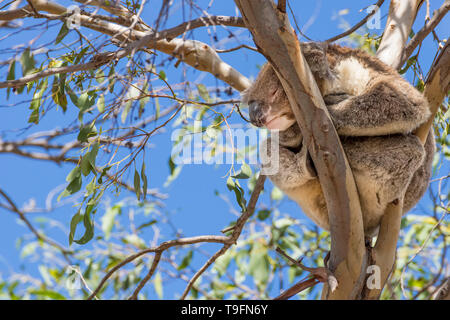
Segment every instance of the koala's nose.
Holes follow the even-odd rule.
[[[262,127],[264,124],[265,116],[263,112],[259,102],[255,101],[251,101],[250,103],[249,101],[249,111],[250,119],[251,123],[255,125],[255,126]]]

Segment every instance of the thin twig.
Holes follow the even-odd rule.
[[[68,263],[70,263],[69,255],[73,253],[72,251],[61,246],[61,245],[37,231],[31,223],[26,217],[24,213],[19,209],[13,201],[6,193],[6,192],[0,189],[0,195],[2,195],[4,199],[8,202],[10,206],[9,210],[14,212],[18,214],[20,218],[26,225],[30,230],[36,237],[38,239],[58,249],[63,255]],[[1,206],[5,208],[5,206]]]
[[[235,243],[239,237],[246,222],[249,218],[254,212],[256,205],[258,199],[260,194],[263,189],[266,176],[260,175],[257,180],[248,204],[247,208],[238,219],[234,226],[232,235],[228,238],[229,242],[227,243],[208,260],[197,272],[191,279],[189,282],[180,299],[184,300],[195,282],[205,270],[229,249],[231,245]]]
[[[367,16],[354,26],[348,30],[338,35],[327,40],[325,40],[326,43],[330,43],[347,36],[359,29],[362,25],[364,25],[371,16],[375,14],[381,5],[383,4],[384,0],[380,0],[374,5],[378,6],[372,10]]]
[[[161,253],[166,250],[173,247],[199,243],[221,243],[225,244],[229,242],[229,238],[224,236],[196,236],[198,237],[182,238],[168,241],[163,243],[156,247],[153,247],[142,250],[128,257],[112,268],[102,279],[96,288],[92,293],[86,300],[91,300],[101,289],[106,281],[119,269],[130,262],[131,262],[143,255],[150,253]]]

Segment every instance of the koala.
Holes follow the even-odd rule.
[[[431,174],[432,159],[435,150],[434,137],[431,129],[424,147],[412,131],[431,117],[427,102],[423,95],[405,80],[393,69],[362,50],[348,48],[335,45],[323,45],[319,43],[301,43],[302,51],[317,83],[340,139],[354,176],[358,191],[363,215],[364,232],[367,237],[376,236],[382,216],[387,205],[405,193],[403,215],[416,204],[426,191]],[[290,198],[298,203],[306,215],[322,228],[329,230],[329,222],[326,202],[313,164],[307,150],[287,97],[275,72],[270,64],[265,64],[261,70],[255,81],[242,95],[242,101],[248,105],[251,122],[258,127],[263,127],[279,132],[279,155],[271,154],[270,147],[271,137],[260,145],[261,163],[272,165],[274,161],[278,161],[279,169],[276,173],[268,175],[269,179]]]

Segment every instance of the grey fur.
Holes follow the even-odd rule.
[[[315,44],[302,44],[302,50],[319,86],[335,126],[339,134],[358,188],[362,209],[365,232],[367,236],[376,236],[381,217],[388,203],[393,202],[405,189],[404,213],[410,210],[423,195],[427,188],[431,173],[431,166],[435,147],[433,134],[431,130],[424,147],[412,133],[414,129],[427,120],[430,115],[428,105],[424,97],[395,71],[378,60],[362,51],[336,46],[325,47]],[[304,212],[318,225],[328,230],[329,226],[325,200],[312,162],[302,141],[302,134],[295,121],[289,102],[275,73],[270,65],[265,65],[252,86],[243,95],[243,100],[252,105],[251,118],[255,125],[264,126],[266,119],[283,118],[284,123],[294,124],[280,133],[280,151],[278,157],[269,154],[265,143],[260,146],[261,155],[267,157],[261,162],[268,163],[279,159],[279,173],[269,176],[270,180],[301,206]]]

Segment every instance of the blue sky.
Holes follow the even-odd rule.
[[[164,210],[170,214],[175,225],[183,231],[183,235],[190,236],[208,234],[217,234],[236,217],[230,213],[229,205],[214,194],[216,190],[233,200],[226,187],[224,177],[229,169],[229,165],[186,165],[177,179],[167,187],[162,187],[169,173],[168,160],[171,152],[170,129],[153,137],[149,140],[153,147],[146,152],[147,173],[149,178],[149,188],[158,188],[169,196]],[[71,165],[40,161],[33,161],[11,154],[0,154],[0,187],[5,190],[20,207],[31,198],[35,199],[38,207],[43,207],[48,193],[58,185],[64,184],[66,175],[72,169]],[[331,0],[315,1],[297,1],[291,0],[291,4],[298,23],[306,35],[315,40],[324,40],[342,32],[342,18],[350,25],[354,25],[366,15],[366,11],[360,12],[361,7],[367,6],[376,1],[335,1]],[[71,104],[67,113],[63,116],[60,110],[53,110],[47,114],[36,128],[31,128],[23,133],[17,129],[26,128],[29,112],[27,103],[13,106],[19,102],[30,98],[23,95],[12,95],[6,102],[6,90],[0,90],[0,131],[5,133],[0,138],[5,140],[23,138],[30,133],[64,126],[76,120],[76,112]],[[0,208],[0,275],[7,276],[11,269],[17,270],[22,263],[19,251],[15,248],[16,239],[27,230],[17,220],[17,216]],[[259,66],[266,62],[263,56],[248,50],[241,50],[240,53],[221,53],[221,58],[246,76],[252,78],[257,74]],[[436,43],[429,37],[424,41],[420,59],[424,71],[428,70],[436,50]],[[208,13],[215,15],[235,15],[237,11],[233,1],[215,0]],[[76,211],[69,204],[52,212],[49,217],[60,222],[67,232],[70,219]],[[33,30],[24,34],[19,34],[0,41],[0,48],[9,48],[21,43],[25,43],[41,31]],[[211,87],[225,85],[210,76],[188,68],[188,73],[193,79]],[[182,23],[183,11],[181,7],[175,5],[171,9],[173,13],[167,22],[167,28]],[[281,206],[281,210],[301,219],[307,219],[292,202],[285,200]],[[52,22],[46,36],[33,44],[33,48],[50,40],[59,31],[60,23]],[[236,34],[240,43],[254,45],[248,32],[233,28],[227,28]],[[181,70],[170,68],[166,72],[169,81],[174,83],[183,81]],[[68,246],[67,235],[55,226],[48,234]],[[155,4],[152,0],[143,14],[144,20],[150,24],[154,21],[157,11],[149,8]],[[450,25],[450,19],[446,16],[437,29],[437,34],[446,38]],[[196,30],[193,35],[195,39],[214,44],[205,30]],[[425,195],[415,210],[422,212],[429,208],[431,200]],[[424,8],[422,8],[414,26],[416,32],[423,24]],[[381,9],[382,22],[380,26],[384,26],[388,9],[388,2]],[[219,39],[223,38],[228,32],[218,27],[217,32]],[[431,1],[431,12],[440,5],[443,1]],[[32,273],[37,273],[32,262],[25,269]],[[231,117],[230,123],[242,123],[240,117]],[[0,39],[8,33],[11,29],[0,29]],[[1,68],[0,77],[6,79],[7,68]],[[204,9],[210,1],[195,1]],[[32,214],[32,221],[47,214]],[[449,171],[448,166],[441,168],[440,176]],[[0,54],[0,61],[9,58],[9,54]],[[406,78],[411,81],[413,75],[408,71]],[[234,45],[225,43],[224,49]],[[342,15],[344,9],[348,9],[348,13]],[[190,18],[188,10],[184,17]],[[381,33],[382,29],[370,31]],[[170,104],[162,102],[163,107]],[[87,31],[87,36],[94,33]],[[192,19],[198,15],[193,13]],[[127,180],[131,182],[130,174]],[[114,197],[109,195],[113,202]]]

